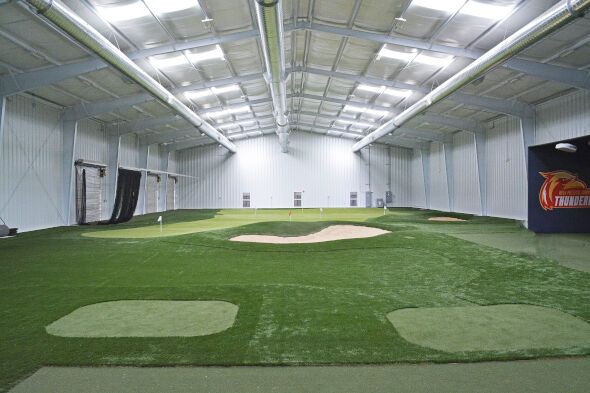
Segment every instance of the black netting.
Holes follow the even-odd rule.
[[[141,172],[123,169],[119,169],[118,174],[116,197],[113,212],[109,223],[112,224],[120,223],[128,221],[133,217],[137,204],[141,177]]]
[[[76,217],[78,225],[82,225],[86,223],[86,173],[85,169],[76,168]]]

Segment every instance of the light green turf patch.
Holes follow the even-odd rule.
[[[180,222],[169,224],[164,220],[163,229],[160,233],[160,227],[155,218],[153,224],[142,227],[89,232],[81,235],[83,236],[99,238],[148,238],[173,236],[236,227],[259,222],[284,221],[289,222],[289,211],[293,212],[290,219],[294,222],[341,221],[361,222],[368,219],[383,216],[383,209],[371,208],[367,209],[361,208],[336,208],[334,209],[323,209],[321,216],[319,209],[267,209],[254,211],[253,209],[234,209],[222,210],[212,218],[196,221]]]
[[[536,255],[556,260],[562,265],[574,269],[586,272],[590,272],[590,237],[586,234],[537,234],[527,231],[513,233],[491,233],[479,234],[475,233],[463,234],[451,234],[455,237],[482,245],[499,249],[510,252]]]
[[[224,331],[233,325],[239,306],[223,301],[175,301],[153,300],[125,300],[99,303],[81,307],[47,326],[46,331],[52,335],[66,337],[173,337],[204,336]]]
[[[492,306],[480,306],[437,308],[418,308],[400,309],[386,315],[389,320],[404,339],[415,344],[448,352],[477,351],[505,351],[540,348],[557,348],[586,347],[590,346],[590,324],[580,319],[553,309],[527,305],[496,305]]]

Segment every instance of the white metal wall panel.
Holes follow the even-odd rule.
[[[371,190],[373,194],[373,207],[377,207],[376,200],[382,198],[385,204],[385,194],[388,190],[389,162],[389,150],[387,145],[375,144],[370,147],[371,151],[370,172],[371,176],[370,180]]]
[[[349,193],[356,190],[360,198],[364,192],[365,181],[361,172],[366,171],[359,155],[351,153],[353,141],[304,133],[293,133],[291,137],[290,152],[286,154],[280,152],[276,136],[272,135],[247,140],[237,141],[238,151],[235,155],[215,146],[208,146],[177,152],[177,172],[199,177],[197,179],[181,178],[177,189],[179,196],[177,200],[180,208],[240,208],[242,204],[242,192],[251,192],[251,207],[293,207],[293,191],[303,191],[303,207],[345,207],[349,205]],[[364,196],[359,201],[359,206],[364,206]]]
[[[167,181],[166,188],[166,210],[175,210],[176,183],[175,178],[169,177],[167,177],[166,180]]]
[[[402,207],[411,205],[410,172],[411,163],[413,151],[412,150],[403,148],[391,147],[390,152],[391,178],[391,188],[393,199],[392,206],[397,206]]]
[[[138,163],[139,157],[138,153],[139,151],[138,139],[135,134],[126,134],[121,137],[120,143],[119,154],[120,158],[118,163],[123,166],[138,167]]]
[[[148,175],[146,179],[146,186],[145,193],[146,191],[145,199],[146,213],[153,213],[158,211],[159,189],[159,184],[157,181],[157,176],[153,175]]]
[[[453,146],[454,202],[454,211],[475,214],[481,214],[481,205],[478,178],[476,150],[474,136],[472,133],[462,132],[457,132],[453,137]]]
[[[167,153],[164,154],[168,154],[168,171],[174,173],[178,173],[177,168],[177,162],[176,158],[177,156],[175,151]]]
[[[442,143],[432,142],[430,145],[429,155],[430,169],[430,178],[431,182],[430,187],[430,204],[431,209],[445,211],[449,211],[448,189],[446,169],[445,155]]]
[[[415,207],[421,208],[425,208],[426,203],[425,199],[424,176],[422,164],[422,157],[420,151],[413,149],[411,157],[410,180],[411,200],[410,206]]]
[[[153,144],[148,147],[148,153],[147,168],[157,170],[161,170],[161,162],[159,145],[157,144]]]
[[[108,136],[105,127],[100,123],[90,119],[78,121],[76,148],[75,159],[81,159],[108,164]]]
[[[590,92],[578,90],[573,93],[550,101],[539,105],[536,109],[536,139],[535,144],[543,144],[581,136],[590,135]]]
[[[0,168],[0,216],[12,227],[17,227],[22,231],[32,230],[62,225],[62,169],[63,131],[59,110],[27,97],[16,95],[7,98]]]
[[[527,215],[526,209],[527,183],[522,140],[519,120],[512,117],[505,117],[493,122],[492,128],[487,131],[486,158],[486,164],[487,182],[486,186],[487,194],[487,214],[493,216],[520,219],[525,219]]]

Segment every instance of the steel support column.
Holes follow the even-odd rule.
[[[63,177],[62,182],[62,209],[64,225],[69,226],[71,223],[71,212],[72,206],[71,202],[74,197],[74,178],[75,174],[74,165],[74,161],[78,126],[77,121],[65,121],[63,124],[63,144],[62,167],[62,173]]]
[[[159,186],[159,202],[158,211],[162,212],[166,212],[167,194],[167,186],[168,174],[162,174]],[[169,158],[170,152],[159,152],[160,158],[160,170],[168,173],[169,165]]]
[[[109,211],[112,214],[114,206],[116,195],[119,162],[120,158],[120,141],[121,137],[115,132],[109,133],[108,146],[109,158],[107,170],[107,186],[108,198],[107,200]]]
[[[448,141],[443,143],[444,156],[445,160],[446,171],[447,181],[448,197],[449,207],[449,211],[454,212],[454,182],[453,159],[453,146],[452,142]]]
[[[147,177],[147,171],[141,170],[142,176],[141,174],[140,186],[136,211],[136,214],[140,215],[145,214],[146,183]],[[147,168],[149,149],[149,145],[139,145],[139,155],[138,168]]]
[[[487,187],[486,152],[486,133],[483,131],[479,131],[474,133],[474,141],[476,149],[476,155],[478,175],[478,181],[480,196],[481,215],[483,216],[487,215]]]
[[[425,149],[420,149],[422,164],[424,184],[425,202],[425,208],[430,210],[430,154],[429,150]]]

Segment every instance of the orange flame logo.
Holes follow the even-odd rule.
[[[564,170],[558,170],[550,172],[538,172],[546,179],[540,190],[539,197],[540,203],[544,210],[552,210],[555,208],[575,208],[590,207],[590,189],[588,189],[586,183],[579,179],[578,175]]]

